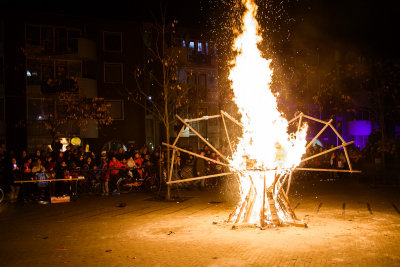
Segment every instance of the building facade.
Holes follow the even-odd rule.
[[[187,29],[184,28],[177,31],[177,36],[175,40],[175,46],[179,49],[178,72],[178,78],[180,82],[185,82],[189,87],[194,89],[191,93],[190,99],[192,99],[184,115],[186,118],[193,117],[200,117],[220,114],[218,83],[217,50],[215,41],[205,39],[199,30]],[[192,127],[214,146],[220,147],[220,129],[221,125],[219,119],[209,119],[190,123]],[[203,145],[203,141],[199,140],[197,136],[186,128],[182,135],[180,141],[183,145],[190,146],[197,150]]]
[[[111,125],[99,128],[96,122],[89,120],[85,127],[78,127],[73,123],[65,124],[57,137],[71,137],[78,136],[95,149],[101,149],[115,143],[127,145],[142,146],[145,142],[145,114],[143,109],[127,100],[126,90],[136,86],[132,72],[143,60],[143,46],[140,23],[70,16],[55,14],[10,14],[2,20],[0,47],[0,140],[7,144],[8,149],[23,150],[45,149],[53,140],[42,123],[50,113],[62,116],[63,109],[55,106],[54,100],[60,92],[71,92],[78,97],[103,98],[110,106],[110,111],[113,121]],[[52,81],[58,86],[53,86]]]

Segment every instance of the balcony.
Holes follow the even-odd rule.
[[[45,47],[40,45],[36,45],[26,44],[26,52],[30,55],[40,55],[53,57],[59,59],[66,59],[64,60],[73,59],[81,59],[89,61],[97,61],[97,55],[96,42],[85,38],[77,38],[65,45],[56,47],[54,46]]]
[[[203,67],[207,66],[211,67],[215,67],[217,66],[216,62],[216,58],[212,55],[205,55],[207,54],[196,52],[198,51],[190,50],[185,47],[181,47],[177,48],[173,48],[172,53],[179,53],[178,60],[179,64],[184,65],[200,65]]]

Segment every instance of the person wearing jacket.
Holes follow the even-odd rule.
[[[119,178],[119,174],[121,166],[122,166],[120,161],[118,160],[117,160],[116,156],[112,156],[112,159],[109,164],[110,174],[110,178],[111,184],[113,187],[113,191],[115,192],[117,191],[116,184]]]

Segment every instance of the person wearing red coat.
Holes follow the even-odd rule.
[[[119,178],[119,176],[120,168],[122,167],[121,162],[117,160],[115,156],[113,156],[111,161],[109,163],[110,174],[111,186],[114,187],[114,191],[117,191],[116,185]]]
[[[141,178],[143,178],[143,171],[142,167],[144,159],[143,159],[139,153],[137,153],[136,152],[134,161],[136,165],[138,168],[138,172]]]

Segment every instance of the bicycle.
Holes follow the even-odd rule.
[[[150,170],[150,168],[142,168],[143,177],[138,174],[135,175],[131,174],[127,176],[123,176],[119,178],[116,184],[117,188],[120,193],[128,193],[135,189],[135,191],[145,191],[154,192],[159,189],[160,183],[156,172]]]

